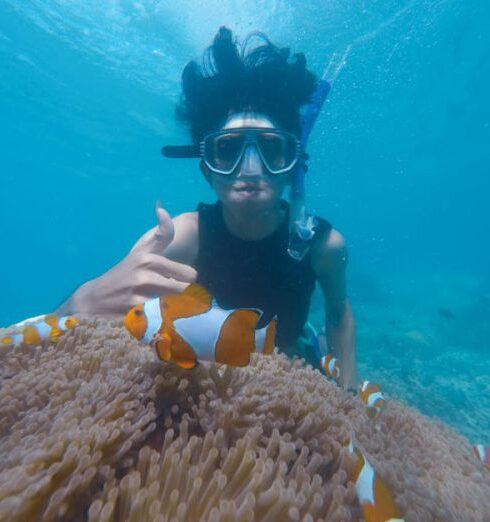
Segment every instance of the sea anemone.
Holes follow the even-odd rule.
[[[249,367],[239,368],[202,364],[190,371],[160,361],[152,349],[132,339],[119,322],[86,317],[54,345],[0,349],[0,519],[12,521],[59,520],[128,521],[267,521],[362,520],[354,484],[349,479],[349,460],[344,447],[352,435],[362,446],[377,474],[384,480],[406,521],[486,521],[490,512],[490,474],[475,457],[467,441],[449,429],[390,398],[381,414],[372,420],[360,400],[349,395],[300,360],[291,361],[283,355],[254,356]]]

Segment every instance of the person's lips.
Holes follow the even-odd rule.
[[[234,190],[238,192],[254,193],[260,191],[261,187],[257,185],[247,184],[249,185],[239,185],[234,187]]]

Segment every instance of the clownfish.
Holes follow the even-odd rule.
[[[375,472],[373,468],[362,451],[354,445],[351,438],[348,445],[349,454],[355,459],[355,466],[350,478],[355,483],[357,496],[361,507],[364,519],[368,522],[404,522],[399,513],[392,496],[387,487]]]
[[[174,363],[183,368],[189,369],[195,367],[198,362],[205,361],[227,364],[233,366],[245,366],[249,363],[251,353],[255,351],[266,354],[272,353],[274,347],[276,324],[275,318],[263,328],[255,329],[262,313],[255,309],[243,309],[225,310],[220,307],[205,288],[198,284],[191,284],[180,294],[164,296],[146,302],[131,308],[124,318],[124,325],[132,336],[155,347],[160,360]]]
[[[486,468],[490,469],[490,447],[486,447],[481,444],[477,444],[473,446],[473,450],[478,459],[481,461]]]
[[[324,333],[319,334],[311,323],[307,322],[304,327],[305,337],[308,343],[312,349],[321,367],[328,377],[336,380],[340,375],[340,367],[338,359],[334,357],[330,354],[324,355],[324,351],[327,349],[325,337]],[[323,346],[319,345],[323,344]]]
[[[379,386],[367,380],[360,381],[359,392],[361,400],[367,405],[367,412],[370,417],[378,415],[385,405],[385,399],[383,395]]]
[[[78,320],[72,316],[66,316],[59,318],[55,315],[47,315],[41,320],[26,326],[18,333],[6,336],[0,339],[0,345],[7,346],[19,346],[23,344],[31,346],[40,344],[44,341],[56,342],[63,333],[73,328],[78,324]]]
[[[339,364],[338,359],[329,354],[321,358],[321,364],[323,369],[329,378],[336,379],[340,376],[340,368]]]

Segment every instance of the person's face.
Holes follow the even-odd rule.
[[[206,174],[220,201],[229,208],[249,210],[259,210],[268,208],[277,204],[290,178],[290,173],[278,174],[269,174],[255,146],[250,144],[246,147],[241,161],[235,170],[231,175],[223,175],[211,172]],[[266,115],[257,113],[238,113],[229,117],[222,129],[253,128],[277,128]]]

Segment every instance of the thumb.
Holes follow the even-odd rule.
[[[155,211],[158,222],[157,226],[147,232],[133,248],[132,251],[136,250],[159,254],[162,254],[163,250],[174,240],[174,227],[173,222],[168,212],[161,207],[159,202],[156,202]]]
[[[160,242],[164,244],[164,248],[172,242],[174,238],[174,225],[172,220],[170,216],[167,211],[160,206],[160,202],[156,201],[155,210],[158,222],[158,226],[155,230],[155,239]]]

